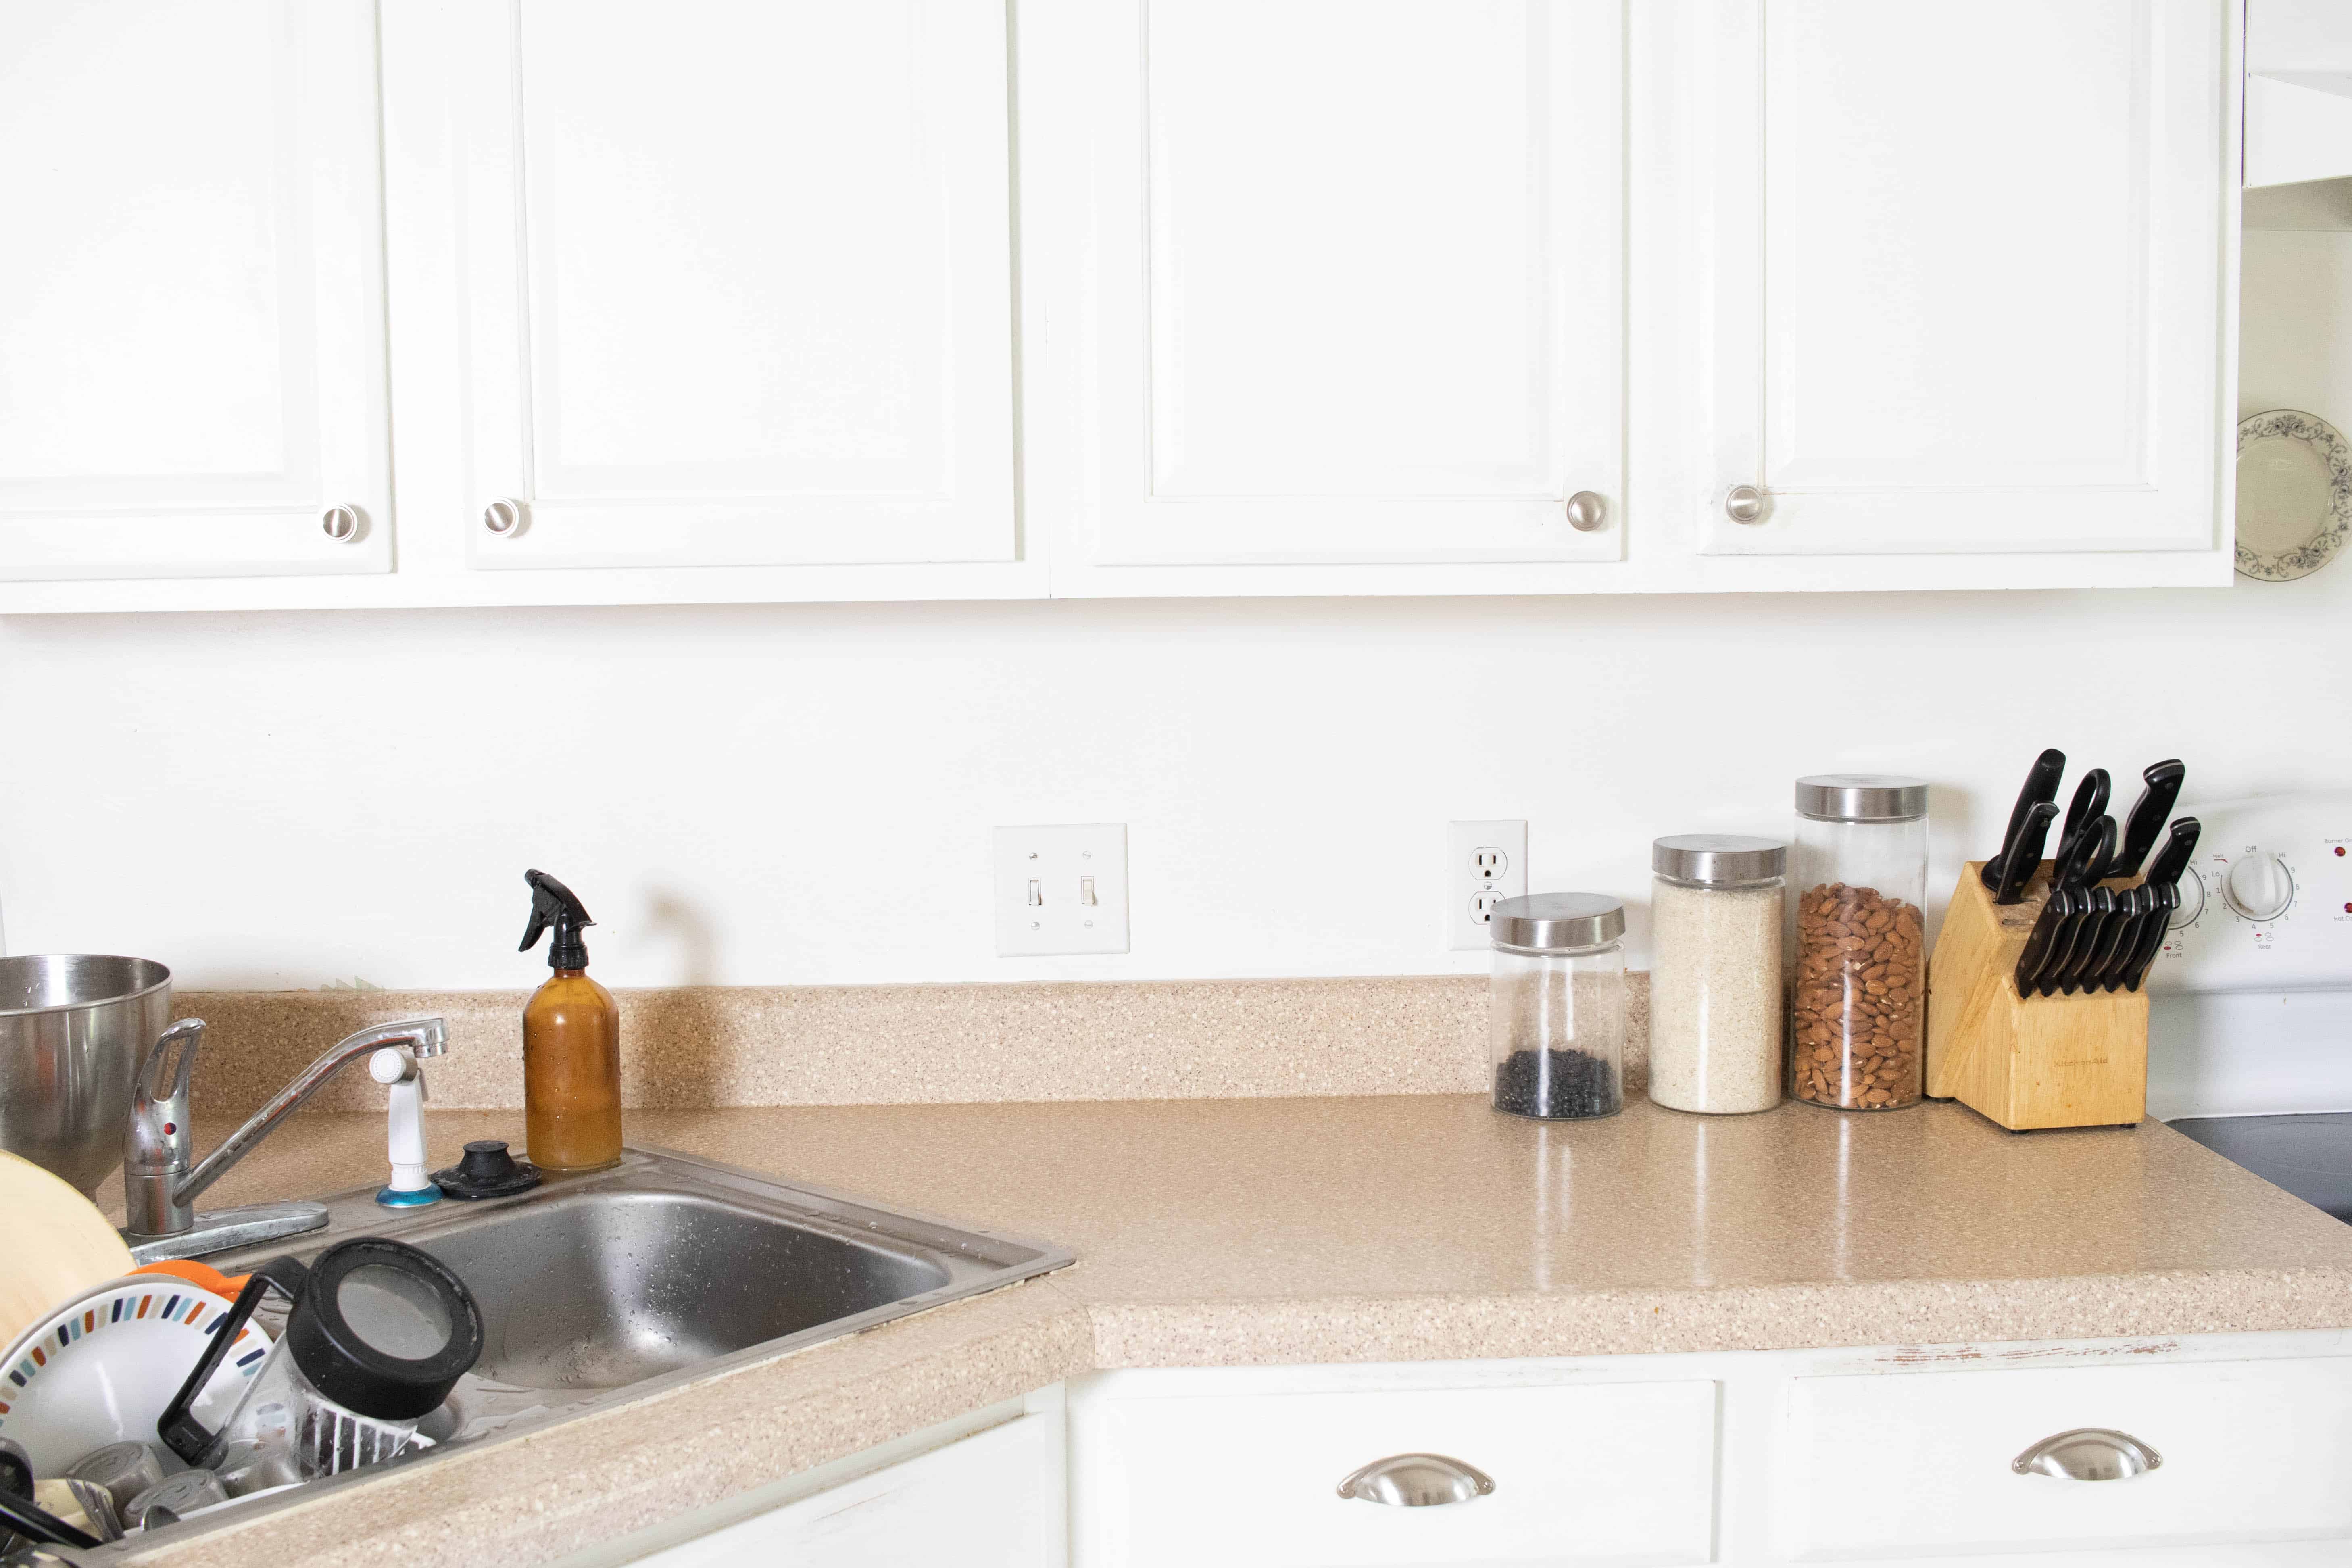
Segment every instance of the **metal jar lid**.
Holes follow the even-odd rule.
[[[1653,871],[1680,882],[1702,884],[1738,884],[1780,877],[1785,873],[1786,846],[1779,840],[1749,836],[1713,834],[1693,834],[1659,837],[1653,844]]]
[[[1595,947],[1620,939],[1625,928],[1622,900],[1605,895],[1583,893],[1553,893],[1507,898],[1496,904],[1491,926],[1493,942],[1499,947],[1549,952]]]
[[[1795,808],[1801,816],[1818,820],[1861,822],[1893,822],[1917,819],[1927,811],[1927,784],[1920,779],[1895,775],[1832,774],[1807,776],[1795,782]]]

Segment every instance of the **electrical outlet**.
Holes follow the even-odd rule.
[[[1449,947],[1458,950],[1484,949],[1490,945],[1490,927],[1495,906],[1502,898],[1520,896],[1528,890],[1526,820],[1452,821],[1448,828],[1444,867],[1445,931]]]
[[[1129,952],[1129,921],[1125,825],[1091,825],[1000,827],[994,830],[995,926],[999,956],[1032,956]]]

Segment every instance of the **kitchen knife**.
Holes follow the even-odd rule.
[[[2071,838],[2085,825],[2106,811],[2112,781],[2106,769],[2094,768],[2086,773],[2079,784],[2068,809],[2062,836],[2062,843]]]
[[[2157,905],[2136,934],[2134,951],[2129,956],[2125,968],[2124,988],[2133,992],[2137,991],[2156,956],[2159,953],[2168,932],[2170,916],[2179,907],[2178,886],[2168,884],[2150,889]]]
[[[1979,877],[1988,889],[1998,889],[2011,863],[2010,847],[2018,840],[2034,805],[2042,802],[2054,802],[2065,765],[2064,753],[2053,748],[2044,750],[2032,765],[2017,799],[1994,857],[1984,865]],[[1996,902],[2009,903],[2017,901],[2012,898],[2000,898]],[[2020,878],[2017,885],[2022,887],[2024,879]]]
[[[2037,990],[2044,997],[2055,994],[2078,956],[2088,956],[2084,940],[2091,910],[2089,889],[2093,874],[2111,854],[2115,832],[2113,819],[2103,816],[2084,823],[2062,853],[2053,876],[2053,891],[2063,890],[2071,895],[2066,912],[2052,940],[2051,952],[2038,973]]]
[[[2143,883],[2157,898],[2157,909],[2140,931],[2138,947],[2125,974],[2125,988],[2137,993],[2156,956],[2160,952],[2172,913],[2179,908],[2179,881],[2187,871],[2202,827],[2195,817],[2183,817],[2173,822],[2167,841],[2158,850]]]
[[[2201,826],[2197,818],[2185,816],[2172,822],[2168,836],[2148,868],[2145,882],[2151,887],[2174,887],[2186,872],[2201,832]]]
[[[2151,765],[2143,772],[2144,790],[2124,824],[2121,843],[2109,876],[2128,878],[2137,876],[2147,854],[2163,834],[2165,822],[2180,794],[2186,768],[2179,759],[2170,759]]]
[[[2084,979],[2084,989],[2112,992],[2118,988],[2142,933],[2142,924],[2157,902],[2155,894],[2144,885],[2125,889],[2117,895],[2118,917],[2103,939],[2099,952]]]
[[[2118,908],[2115,891],[2103,886],[2091,889],[2089,911],[2079,919],[2079,929],[2071,957],[2059,980],[2059,988],[2063,994],[2073,995],[2078,988],[2087,988],[2087,976],[2093,973],[2096,961],[2110,934],[2118,922]]]
[[[2053,939],[2051,948],[2036,977],[2036,994],[2045,997],[2055,994],[2059,981],[2073,958],[2074,945],[2089,906],[2088,890],[2078,888],[2062,889],[2064,896],[2061,917]]]
[[[2071,889],[2053,887],[2028,937],[2013,977],[2021,998],[2033,994],[2048,964],[2058,933],[2071,913],[2074,895]]]
[[[2045,799],[2032,803],[2022,822],[2016,826],[1997,860],[2001,871],[1994,886],[1994,903],[2012,906],[2021,900],[2025,887],[2040,864],[2048,829],[2060,811],[2053,799]]]

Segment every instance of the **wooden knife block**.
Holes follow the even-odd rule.
[[[1999,907],[1980,880],[1981,862],[1965,866],[1929,963],[1924,1090],[1929,1097],[1958,1100],[2006,1128],[2019,1130],[2137,1123],[2145,1115],[2148,1002],[2145,992],[2084,993],[2023,999],[2016,989],[2013,971],[2049,893],[2049,867],[2037,871],[2020,904]]]

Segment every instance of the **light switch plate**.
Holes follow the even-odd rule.
[[[1449,947],[1457,950],[1485,949],[1491,945],[1491,908],[1498,899],[1524,895],[1528,889],[1526,819],[1453,821],[1448,826],[1444,868],[1445,930]]]
[[[1129,919],[1125,825],[1107,824],[999,827],[994,830],[995,924],[999,956],[1033,956],[1129,952]]]

